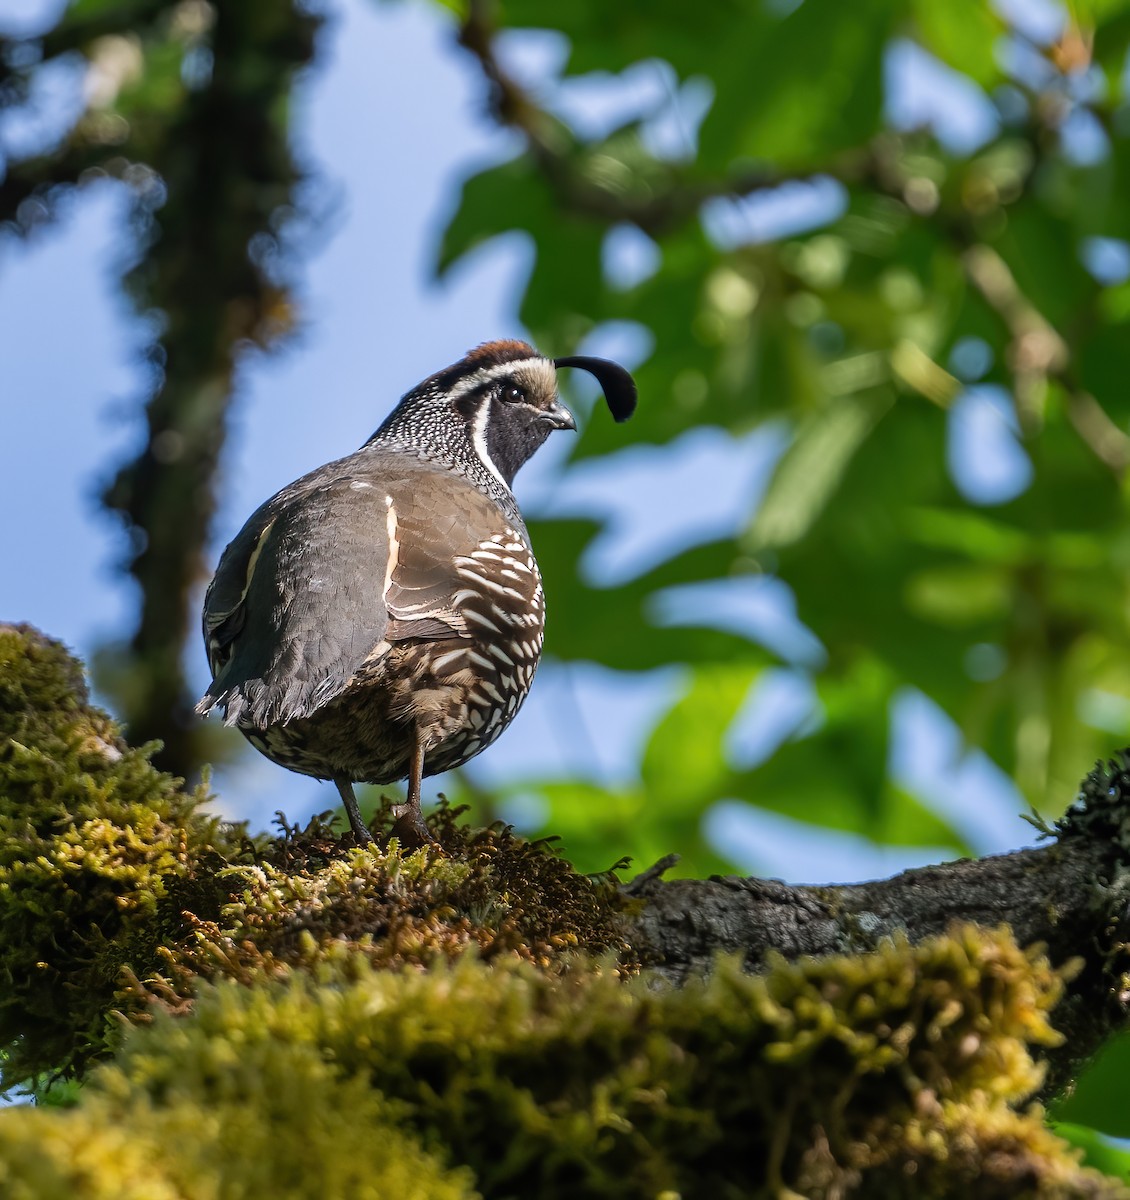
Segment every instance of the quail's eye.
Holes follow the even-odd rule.
[[[524,390],[516,385],[508,385],[503,388],[502,394],[502,398],[505,402],[512,403],[524,402],[526,398]]]

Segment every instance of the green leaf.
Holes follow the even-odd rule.
[[[640,670],[681,662],[767,661],[770,656],[743,638],[713,629],[652,627],[649,618],[649,599],[656,591],[681,583],[728,576],[734,564],[735,548],[731,542],[717,542],[694,549],[664,563],[641,578],[616,588],[599,588],[586,583],[577,569],[585,548],[599,526],[587,521],[532,521],[529,528],[542,571],[548,607],[546,653],[566,660],[592,660],[620,670]]]
[[[995,245],[1018,284],[1026,301],[1055,327],[1067,327],[1072,314],[1084,308],[1097,292],[1097,285],[1084,269],[1078,253],[1077,234],[1068,215],[1064,214],[1061,203],[1040,203],[1030,193],[1009,209],[1007,221]],[[1043,185],[1051,190],[1048,181]]]
[[[1084,9],[1079,13],[1078,20],[1084,29],[1091,27],[1094,32],[1092,52],[1094,62],[1105,70],[1110,86],[1118,86],[1124,66],[1127,50],[1130,45],[1130,7],[1122,0],[1088,0]]]
[[[1032,537],[1010,523],[996,519],[976,509],[938,508],[923,508],[908,509],[905,521],[906,532],[913,541],[922,546],[944,551],[952,551],[976,562],[1018,565],[1031,562],[1040,550]]]
[[[837,489],[852,457],[892,402],[888,394],[857,396],[842,397],[807,419],[797,432],[790,447],[780,460],[750,528],[749,541],[752,548],[783,546],[800,540],[809,530]]]
[[[1054,1121],[1089,1127],[1116,1138],[1130,1138],[1130,1104],[1126,1095],[1126,1080],[1130,1079],[1130,1032],[1112,1038],[1086,1066],[1067,1096],[1058,1099],[1052,1106],[1051,1113]]]
[[[997,43],[1005,28],[1004,22],[995,9],[983,0],[948,0],[944,3],[936,3],[931,0],[914,0],[913,11],[916,28],[923,45],[942,61],[968,75],[986,89],[1001,81],[1002,73],[997,60]]]
[[[659,58],[671,64],[681,76],[710,72],[720,48],[751,15],[763,6],[755,0],[717,0],[696,9],[691,20],[682,0],[627,0],[610,6],[602,0],[571,0],[567,5],[546,0],[505,0],[504,14],[508,25],[517,28],[555,28],[570,39],[569,71],[574,74],[595,71],[619,71],[641,60]]]
[[[803,821],[860,834],[882,843],[944,845],[964,853],[965,842],[947,822],[888,781],[889,721],[896,680],[876,658],[859,659],[844,676],[821,675],[816,682],[821,711],[816,730],[785,742],[765,763],[731,777],[726,794]]]
[[[1083,1151],[1083,1161],[1086,1165],[1130,1185],[1130,1150],[1114,1144],[1102,1134],[1084,1125],[1053,1121],[1051,1125],[1054,1132]],[[1120,1104],[1125,1107],[1123,1099]]]
[[[527,158],[519,157],[483,171],[464,181],[456,211],[443,233],[437,258],[437,272],[442,278],[457,260],[499,234],[515,229],[532,230],[544,229],[553,223],[555,216],[552,194],[544,181]]]
[[[646,868],[672,852],[679,854],[679,863],[670,875],[694,878],[733,871],[734,864],[719,856],[706,841],[702,832],[702,810],[690,801],[661,811],[654,805],[653,798],[642,786],[608,789],[584,780],[548,781],[531,780],[514,784],[502,790],[502,796],[538,794],[547,804],[546,816],[541,828],[530,833],[558,837],[561,851],[579,871],[591,873],[608,870],[614,860],[626,854],[633,862],[628,876]]]
[[[1000,619],[1006,615],[1013,596],[1011,575],[999,566],[968,566],[963,564],[933,567],[921,570],[907,580],[906,597],[909,610],[917,616],[940,625],[962,626]]]
[[[725,169],[736,159],[770,160],[782,168],[813,167],[838,151],[862,144],[878,130],[882,108],[882,56],[887,35],[905,5],[897,0],[860,0],[848,6],[837,0],[807,0],[780,21],[767,16],[768,6],[752,7],[720,45],[712,75],[716,90],[716,100],[700,132],[701,161],[709,167]]]
[[[731,774],[725,750],[727,733],[760,672],[758,667],[737,663],[712,665],[695,670],[685,695],[671,708],[653,732],[644,754],[641,770],[644,787],[653,803],[664,809],[688,805],[702,811],[711,803],[726,796]]]

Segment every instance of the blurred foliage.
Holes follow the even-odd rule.
[[[892,704],[908,689],[919,690],[1014,779],[1028,802],[1054,813],[1072,795],[1079,768],[1130,738],[1130,536],[1125,481],[1130,449],[1126,380],[1130,327],[1130,98],[1127,87],[1130,5],[1070,5],[1058,37],[1041,43],[982,0],[943,5],[913,0],[746,2],[701,6],[508,1],[452,5],[492,87],[495,117],[525,137],[525,153],[469,179],[440,249],[441,271],[497,233],[522,230],[537,252],[520,313],[538,343],[559,350],[625,321],[648,335],[631,442],[656,446],[658,482],[687,432],[708,424],[739,438],[763,426],[791,431],[763,494],[733,537],[677,553],[615,588],[578,573],[577,560],[593,526],[542,519],[531,526],[554,607],[546,648],[553,656],[635,671],[679,661],[689,667],[684,695],[654,729],[642,761],[643,788],[602,803],[592,784],[524,781],[514,791],[540,790],[550,802],[544,828],[565,833],[580,862],[606,845],[618,811],[615,846],[648,851],[659,829],[692,874],[715,865],[700,829],[702,811],[723,796],[884,841],[962,846],[962,837],[889,779]],[[792,654],[716,628],[686,600],[678,628],[656,628],[655,595],[676,585],[712,581],[737,592],[762,575],[784,580],[820,650]],[[761,762],[738,765],[726,733],[767,665],[793,668],[811,679],[817,703],[808,720]],[[993,445],[1019,464],[1013,485],[995,496],[971,483],[956,428],[987,388],[995,404]],[[569,121],[571,89],[597,82],[612,95],[652,70],[663,86],[600,134]],[[528,86],[506,29],[550,29],[565,35],[561,73]],[[918,75],[939,76],[934,123],[908,129],[895,78],[900,55]],[[599,457],[615,473],[622,432],[594,419],[575,445],[573,462]],[[614,244],[632,227],[655,261],[650,273],[617,271]],[[983,133],[949,132],[946,114],[974,116]],[[656,482],[655,522],[682,499]],[[710,97],[701,124],[691,94]]]
[[[25,235],[50,219],[71,189],[111,177],[131,189],[135,254],[123,256],[126,290],[153,333],[146,355],[152,381],[141,448],[135,458],[120,467],[102,497],[105,506],[124,520],[131,540],[128,570],[140,587],[141,608],[129,646],[115,647],[109,680],[136,741],[159,739],[158,765],[193,779],[216,743],[191,710],[180,662],[185,639],[198,620],[189,610],[190,593],[204,572],[203,554],[215,505],[216,474],[238,353],[245,345],[272,343],[293,324],[285,252],[309,197],[290,147],[289,100],[296,73],[312,60],[319,19],[300,3],[274,0],[75,0],[45,36],[0,40],[0,108],[19,108],[45,72],[71,72],[86,107],[61,141],[33,157],[0,163],[0,231]]]
[[[1120,2],[1073,6],[1055,40],[1040,43],[982,0],[941,8],[919,0],[871,0],[849,12],[833,0],[733,0],[690,15],[679,5],[553,5],[537,0],[449,5],[492,93],[491,115],[524,138],[524,152],[467,180],[437,256],[441,272],[494,235],[520,229],[536,252],[519,313],[538,343],[558,354],[616,322],[643,330],[652,348],[637,369],[643,399],[630,436],[675,461],[684,434],[708,424],[738,439],[764,426],[789,433],[765,489],[734,536],[679,551],[613,588],[577,569],[599,523],[540,519],[533,530],[554,610],[548,654],[631,672],[682,663],[685,691],[651,734],[637,783],[612,791],[586,780],[518,780],[511,790],[548,800],[544,830],[564,833],[579,863],[597,869],[612,849],[642,856],[678,847],[689,873],[732,866],[701,830],[702,812],[725,797],[885,841],[966,847],[961,834],[889,779],[892,704],[910,688],[926,695],[1042,809],[1061,807],[1082,767],[1130,736],[1130,647],[1125,618],[1130,552],[1123,479],[1130,454],[1127,400],[1130,115],[1123,67],[1130,38],[1130,7]],[[143,605],[132,645],[114,674],[123,714],[137,737],[165,740],[159,764],[192,778],[215,742],[188,718],[179,658],[211,512],[235,357],[247,341],[269,342],[294,320],[288,278],[311,194],[288,146],[290,89],[314,51],[318,18],[299,3],[80,0],[45,35],[0,45],[0,104],[18,106],[47,67],[85,62],[85,111],[55,147],[7,166],[0,188],[0,222],[20,233],[46,220],[66,189],[109,174],[133,188],[138,254],[126,284],[155,329],[147,444],[104,497],[132,526]],[[656,616],[656,596],[705,581],[737,590],[764,576],[785,581],[814,642],[804,653],[715,627],[685,599],[674,628]],[[810,677],[816,702],[809,719],[761,762],[739,761],[727,732],[773,666]],[[995,437],[1030,474],[1004,497],[979,494],[962,472],[954,428],[983,389],[996,388]],[[980,121],[979,136],[905,128],[895,78],[908,53],[913,70],[949,75],[936,99]],[[568,119],[570,88],[597,80],[612,96],[651,70],[663,85],[597,133]],[[563,67],[527,87],[504,31],[549,29],[566,39]],[[624,433],[595,419],[575,444],[573,462],[597,458],[614,474]],[[616,268],[614,247],[630,231],[655,264],[629,276]],[[819,777],[805,765],[819,759],[838,768]]]
[[[204,986],[189,1015],[157,1014],[151,1024],[130,1031],[115,1062],[95,1073],[74,1110],[0,1111],[0,1190],[12,1197],[184,1196],[660,1197],[943,1197],[966,1191],[981,1197],[1126,1197],[1127,1188],[1087,1167],[1026,1102],[1042,1075],[1030,1052],[1059,1040],[1048,1020],[1063,983],[1043,957],[1020,950],[1006,932],[959,928],[913,947],[891,941],[870,954],[775,964],[766,976],[747,976],[734,960],[722,960],[711,980],[672,990],[591,967],[559,979],[507,959],[489,968],[472,955],[428,971],[379,971],[346,945],[316,972]]]

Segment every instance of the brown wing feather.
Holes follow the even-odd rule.
[[[458,479],[441,489],[415,487],[406,479],[390,489],[392,504],[388,529],[390,541],[389,580],[385,596],[390,621],[384,637],[391,642],[411,640],[446,641],[473,637],[456,597],[463,585],[454,559],[472,551],[484,540],[506,528],[506,521],[492,501]]]

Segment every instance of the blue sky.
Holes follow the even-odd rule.
[[[521,333],[514,310],[530,260],[521,237],[496,239],[436,285],[429,269],[438,234],[457,199],[456,185],[470,170],[513,153],[512,139],[486,122],[483,81],[455,45],[447,20],[436,8],[345,0],[329,31],[321,65],[304,86],[296,143],[319,177],[330,220],[299,272],[303,330],[280,353],[247,355],[224,462],[213,559],[257,504],[291,479],[363,442],[403,391],[482,340]],[[61,221],[24,242],[0,239],[0,392],[7,435],[0,447],[3,562],[16,565],[0,578],[0,618],[31,621],[85,655],[126,628],[136,598],[113,566],[122,536],[92,501],[106,475],[138,443],[144,386],[136,356],[146,334],[117,293],[116,272],[131,249],[123,231],[124,197],[109,183],[72,198]],[[676,543],[725,534],[747,513],[772,457],[771,437],[736,442],[718,430],[695,431],[668,460],[631,446],[628,425],[614,490],[596,468],[577,472],[566,489],[557,480],[555,455],[548,447],[517,479],[524,507],[612,516],[611,526],[587,557],[584,568],[606,579],[629,576]],[[631,776],[643,738],[678,684],[669,671],[639,679],[583,665],[539,675],[532,697],[507,736],[471,766],[483,786],[543,770],[617,781]],[[1003,849],[1025,837],[988,764],[965,756],[955,733],[910,697],[901,714],[897,756],[904,776],[916,769],[981,849]],[[719,808],[707,827],[747,858],[749,867],[790,878],[847,878],[893,870],[937,855],[881,847],[772,816]],[[293,820],[337,803],[331,788],[287,773],[251,752],[215,779],[226,812],[263,824],[281,806]],[[913,119],[946,121],[956,143],[992,136],[981,100],[938,104],[939,83],[905,46],[888,61],[888,84],[903,90]],[[558,95],[571,120],[594,125],[618,106],[645,106],[664,86],[661,63],[621,78],[580,81]],[[721,238],[766,237],[806,204],[832,215],[838,196],[818,187],[717,214]],[[42,99],[42,121],[0,124],[0,149],[58,124],[74,80],[60,79]],[[652,137],[676,152],[710,99],[690,89],[677,111],[653,122]],[[721,482],[694,511],[656,511],[656,496],[690,491],[670,486],[673,474],[690,480],[706,474]],[[610,269],[639,274],[655,265],[646,240],[622,231],[609,240]],[[45,0],[0,0],[0,27],[31,26],[58,6]],[[541,35],[513,48],[531,75],[551,71],[561,40]],[[989,397],[966,405],[964,438],[1006,428]],[[804,700],[786,675],[755,707],[754,720]],[[720,599],[721,619],[756,621],[762,599]],[[631,357],[647,351],[628,331],[611,330],[602,339],[605,351]],[[208,680],[203,651],[193,640],[185,660],[200,691]],[[365,128],[359,113],[396,114]],[[760,619],[781,623],[771,598]]]

